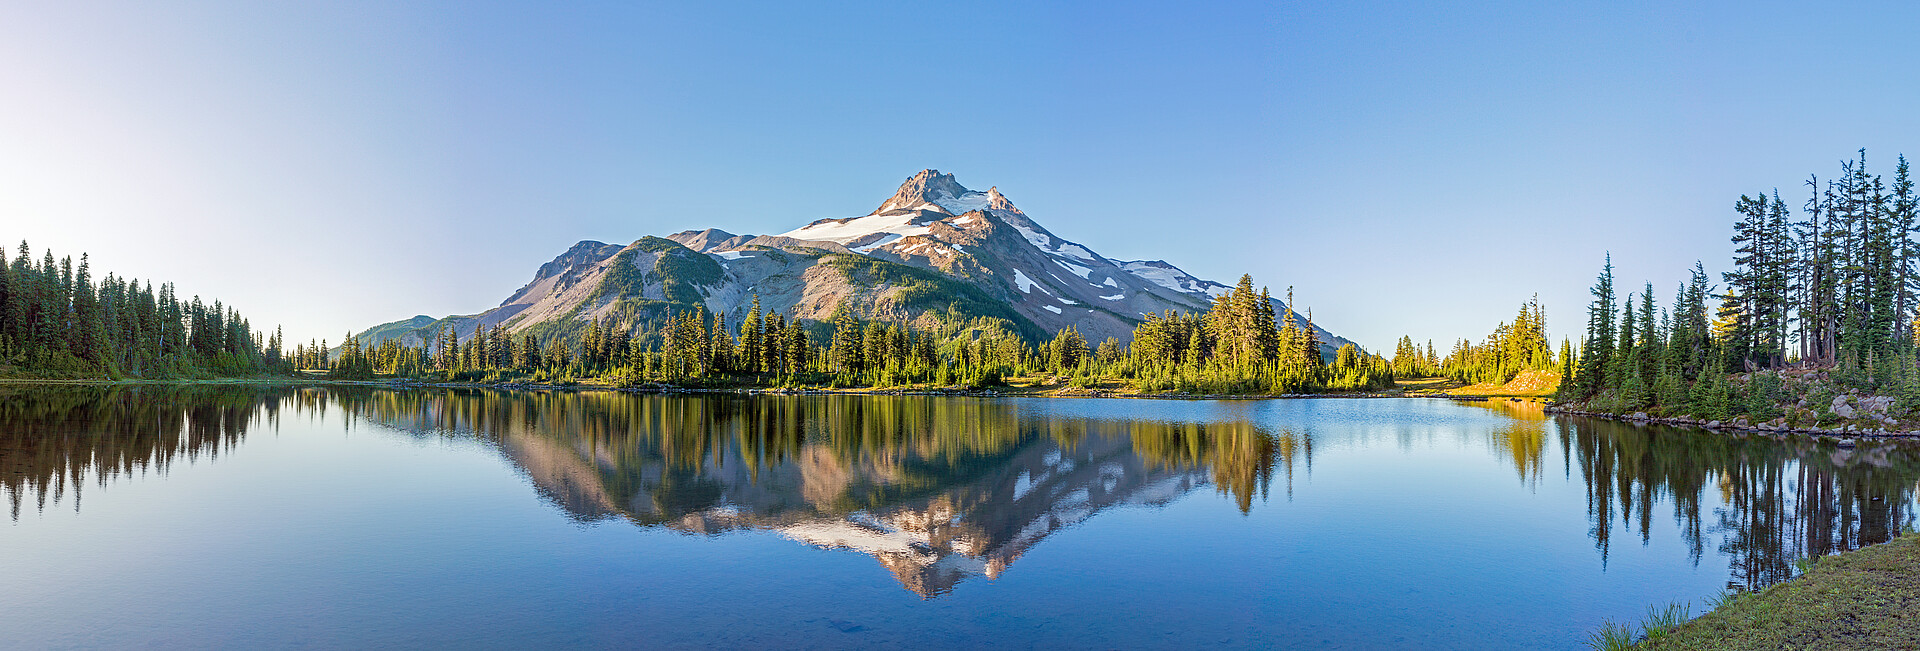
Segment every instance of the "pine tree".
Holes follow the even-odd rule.
[[[1587,332],[1581,348],[1581,359],[1582,365],[1577,374],[1581,397],[1590,396],[1606,387],[1609,381],[1607,365],[1614,356],[1615,318],[1616,313],[1613,269],[1609,253],[1600,275],[1591,291],[1595,299],[1589,310],[1589,318]]]
[[[1569,338],[1563,338],[1560,356],[1561,362],[1560,377],[1560,387],[1564,389],[1573,386],[1576,379],[1576,358]]]
[[[1892,280],[1896,290],[1892,319],[1896,328],[1892,338],[1904,350],[1909,348],[1914,338],[1914,331],[1911,326],[1914,312],[1915,266],[1920,257],[1919,245],[1911,235],[1920,225],[1920,196],[1916,196],[1907,160],[1903,155],[1898,157],[1887,219],[1889,231],[1897,236],[1897,255],[1891,268]]]
[[[854,373],[864,369],[861,356],[862,331],[859,323],[853,317],[849,309],[843,303],[833,314],[834,331],[829,348],[829,362],[836,373]]]
[[[760,302],[756,293],[752,299],[751,306],[740,326],[739,343],[736,356],[741,362],[741,370],[751,373],[764,372],[763,331]]]

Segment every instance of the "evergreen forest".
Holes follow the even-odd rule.
[[[1795,209],[1775,189],[1736,198],[1731,268],[1715,282],[1698,262],[1663,307],[1650,283],[1621,297],[1610,256],[1595,282],[1578,359],[1567,358],[1560,400],[1593,411],[1775,422],[1788,425],[1834,422],[1846,416],[1828,409],[1830,399],[1864,391],[1898,397],[1898,412],[1920,407],[1920,384],[1915,360],[1916,260],[1920,258],[1920,241],[1916,241],[1916,198],[1907,159],[1897,158],[1891,180],[1870,171],[1864,149],[1828,180],[1812,175],[1803,184],[1806,199]]]
[[[217,300],[207,303],[198,296],[183,299],[174,285],[106,274],[96,281],[87,255],[82,254],[77,265],[70,255],[57,259],[49,249],[36,261],[24,240],[10,260],[0,247],[0,377],[172,379],[291,372],[292,365],[281,357],[280,332],[268,336],[255,331],[241,313]]]

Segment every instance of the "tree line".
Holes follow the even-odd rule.
[[[1423,348],[1405,335],[1397,343],[1390,365],[1395,377],[1441,377],[1469,384],[1506,384],[1524,371],[1559,371],[1555,359],[1570,359],[1573,354],[1571,341],[1563,340],[1561,353],[1556,357],[1547,335],[1545,310],[1537,296],[1523,303],[1511,324],[1502,321],[1480,344],[1464,337],[1457,341],[1445,357],[1438,356],[1430,339]]]
[[[1426,342],[1424,350],[1409,337],[1404,335],[1396,344],[1396,349],[1390,364],[1396,378],[1410,378],[1431,377],[1439,375],[1441,360],[1435,354],[1435,350],[1431,339]]]
[[[1727,287],[1718,316],[1727,322],[1727,362],[1740,370],[1781,367],[1792,357],[1813,364],[1834,364],[1846,357],[1863,364],[1869,357],[1886,358],[1912,349],[1916,250],[1916,198],[1907,160],[1898,156],[1891,184],[1869,171],[1864,148],[1855,160],[1842,162],[1838,177],[1824,182],[1812,175],[1805,183],[1810,195],[1798,220],[1776,191],[1740,197],[1734,207],[1740,218],[1735,224],[1733,270],[1722,274]]]
[[[1451,352],[1439,364],[1439,373],[1451,379],[1468,383],[1505,384],[1524,371],[1558,371],[1552,345],[1547,336],[1545,310],[1536,297],[1522,304],[1512,323],[1501,322],[1479,345],[1467,339],[1459,340]],[[1571,341],[1563,342],[1561,359],[1571,355]]]
[[[198,295],[183,300],[172,283],[155,283],[108,273],[96,282],[87,254],[81,254],[77,266],[70,255],[56,259],[49,249],[36,262],[24,240],[11,260],[0,247],[0,373],[45,377],[124,377],[157,378],[243,375],[286,371],[291,367],[280,356],[281,337],[278,328],[272,336],[253,331],[248,320],[218,300],[206,304]]]
[[[1219,294],[1206,312],[1148,314],[1133,332],[1129,347],[1109,338],[1087,357],[1084,340],[1074,330],[1061,331],[1054,343],[1059,369],[1072,371],[1074,384],[1089,387],[1103,378],[1119,379],[1146,391],[1171,390],[1198,393],[1259,393],[1280,394],[1334,390],[1368,390],[1392,387],[1395,372],[1386,359],[1347,343],[1335,351],[1334,360],[1324,360],[1312,317],[1295,314],[1291,289],[1278,315],[1268,288],[1254,289],[1252,276],[1244,274],[1233,289]]]
[[[757,295],[738,324],[700,305],[652,319],[614,316],[591,318],[577,336],[540,338],[527,331],[516,337],[498,323],[462,337],[451,325],[441,328],[431,339],[407,346],[392,338],[368,347],[349,333],[335,356],[327,357],[325,342],[296,348],[295,359],[331,370],[334,377],[349,379],[430,374],[461,381],[497,381],[520,378],[543,382],[601,378],[624,384],[663,383],[686,385],[718,384],[872,386],[894,386],[917,383],[986,385],[1006,375],[1054,368],[1059,364],[1029,348],[1004,320],[987,317],[963,318],[956,312],[926,315],[912,323],[862,319],[844,304],[825,322],[811,323],[761,309]]]
[[[1781,380],[1772,371],[1791,368],[1825,368],[1860,388],[1915,388],[1915,265],[1920,253],[1916,239],[1916,198],[1907,160],[1898,157],[1891,182],[1869,171],[1865,149],[1855,159],[1842,162],[1838,176],[1825,182],[1813,175],[1805,182],[1809,197],[1796,212],[1776,190],[1743,195],[1734,201],[1732,270],[1721,273],[1722,291],[1698,262],[1667,308],[1656,305],[1650,282],[1640,293],[1618,297],[1610,256],[1597,279],[1577,363],[1570,358],[1564,364],[1574,381],[1563,384],[1562,399],[1612,411],[1642,410],[1724,417],[1743,414],[1773,418]]]

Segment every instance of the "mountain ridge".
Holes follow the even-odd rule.
[[[1045,229],[993,186],[984,192],[968,189],[951,174],[925,168],[904,181],[895,193],[866,215],[815,220],[791,231],[770,235],[736,234],[714,228],[643,237],[625,246],[583,239],[537,269],[532,279],[493,308],[476,314],[451,316],[409,328],[419,317],[363,330],[361,345],[371,346],[393,337],[410,346],[428,340],[449,325],[464,340],[480,329],[501,326],[514,333],[530,332],[544,338],[567,337],[600,318],[634,325],[676,310],[703,308],[737,325],[756,296],[763,310],[803,321],[824,321],[843,304],[865,318],[910,321],[936,314],[998,318],[1029,339],[1038,340],[1069,326],[1094,343],[1110,337],[1129,342],[1133,328],[1149,313],[1205,311],[1229,286],[1194,276],[1163,260],[1113,260]],[[1324,354],[1347,341],[1316,325]],[[1276,314],[1286,307],[1275,298]]]

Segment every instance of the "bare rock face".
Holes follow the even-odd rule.
[[[723,249],[730,250],[741,246],[752,240],[752,236],[739,236],[716,229],[709,228],[701,231],[685,231],[671,235],[666,238],[672,240],[697,251],[703,251],[713,249]]]
[[[536,282],[541,279],[556,276],[578,268],[583,265],[589,265],[610,257],[618,252],[622,247],[589,240],[585,240],[576,244],[564,253],[537,269],[534,278]]]
[[[917,173],[902,184],[893,197],[883,203],[873,214],[878,214],[896,210],[918,210],[929,204],[939,207],[941,201],[951,201],[968,194],[975,194],[958,183],[953,174],[941,174],[938,170],[926,169]],[[940,207],[944,211],[951,209]]]
[[[1014,207],[1012,203],[999,193],[995,185],[987,191],[988,201],[987,209],[991,210],[1024,214]]]
[[[910,320],[957,305],[969,316],[999,316],[1033,339],[1073,326],[1095,344],[1111,336],[1124,342],[1147,313],[1205,311],[1229,286],[1192,276],[1165,260],[1115,261],[1048,231],[994,187],[984,192],[967,189],[953,175],[926,168],[910,177],[871,214],[818,220],[779,235],[738,235],[716,229],[680,232],[663,238],[645,238],[625,246],[583,241],[536,270],[533,280],[493,309],[475,315],[447,317],[402,337],[412,343],[451,324],[462,337],[499,324],[513,331],[567,332],[568,320],[583,321],[614,312],[619,307],[669,310],[702,307],[737,323],[757,296],[762,309],[801,319],[822,319],[843,301],[863,316]],[[1325,353],[1346,341],[1316,326]],[[367,332],[406,330],[389,323]],[[1287,307],[1274,300],[1277,314]]]
[[[1856,411],[1849,401],[1850,396],[1836,396],[1830,406],[1829,410],[1837,416],[1843,419],[1850,419],[1856,416]]]

